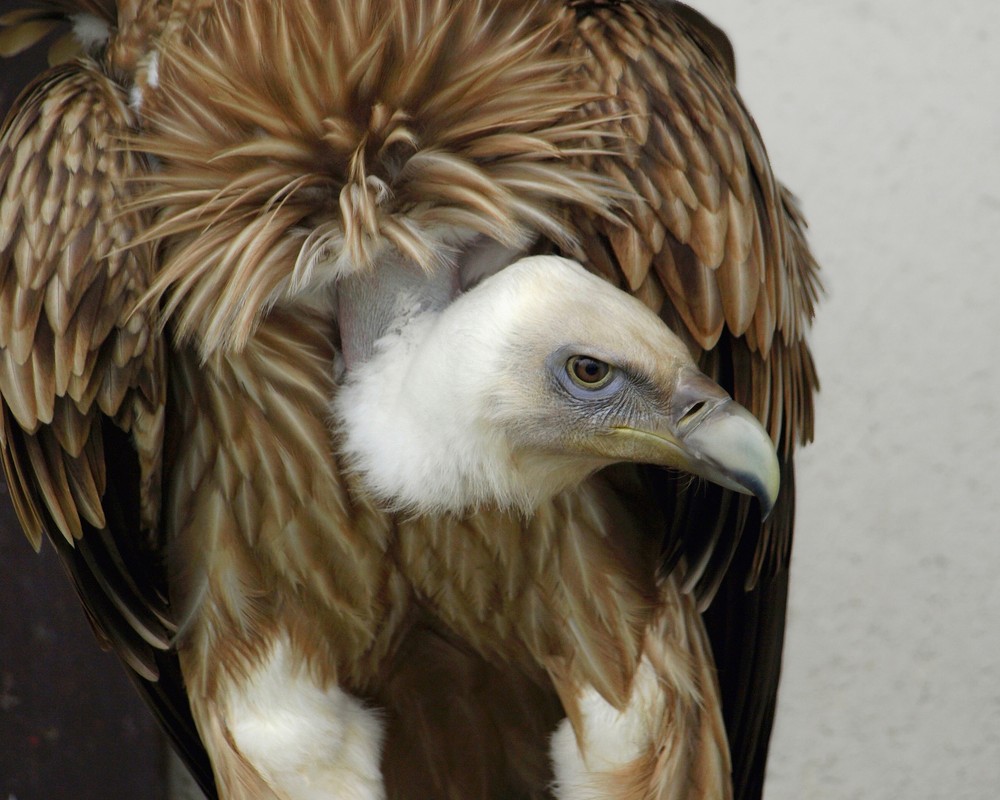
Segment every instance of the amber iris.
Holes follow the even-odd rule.
[[[610,365],[602,361],[586,356],[573,356],[567,362],[567,372],[576,384],[584,388],[593,389],[599,388],[605,385],[611,377],[612,369]]]

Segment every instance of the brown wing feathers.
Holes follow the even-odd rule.
[[[803,242],[800,219],[790,199],[772,176],[759,135],[734,88],[718,31],[688,8],[672,3],[664,9],[646,4],[579,3],[578,35],[570,50],[583,55],[585,81],[609,97],[582,110],[586,115],[618,110],[620,128],[608,138],[620,143],[620,154],[587,154],[580,159],[590,168],[612,177],[632,200],[620,201],[626,225],[569,210],[573,225],[584,231],[581,242],[589,261],[616,282],[653,302],[667,320],[679,320],[703,356],[701,366],[766,423],[773,438],[787,455],[796,441],[811,439],[811,394],[817,381],[803,338],[817,292],[816,267]],[[661,286],[660,292],[647,288],[651,277]]]
[[[69,543],[82,537],[85,526],[103,530],[107,523],[103,502],[108,478],[101,417],[110,414],[146,449],[143,483],[156,487],[163,378],[147,322],[128,316],[147,279],[149,249],[128,249],[129,239],[142,224],[141,218],[121,214],[125,180],[134,172],[134,157],[114,145],[110,139],[127,124],[128,114],[116,88],[89,63],[57,68],[29,90],[0,145],[3,227],[0,236],[0,389],[4,398],[4,431],[9,458],[17,461],[15,476],[34,475],[34,482],[15,481],[12,490],[19,508],[32,508],[26,518],[39,522],[48,517]],[[143,519],[151,531],[157,512],[157,492],[145,495]],[[100,576],[111,568],[95,558],[90,562]],[[40,528],[28,532],[39,543]]]
[[[128,126],[128,112],[119,91],[94,65],[83,62],[53,70],[30,91],[0,144],[2,231],[0,235],[0,385],[9,413],[32,438],[26,446],[38,476],[47,507],[66,537],[80,538],[82,519],[99,528],[104,526],[101,498],[105,485],[100,437],[95,436],[100,415],[111,415],[127,428],[135,427],[148,450],[157,450],[164,388],[157,343],[151,336],[147,318],[129,316],[149,279],[151,248],[130,246],[133,236],[145,226],[140,214],[122,212],[126,192],[125,183],[136,171],[136,158],[114,140]],[[144,521],[151,527],[156,514],[156,492],[145,497]],[[154,486],[154,454],[144,460],[147,486]]]
[[[704,370],[764,421],[782,457],[782,491],[772,516],[762,524],[749,502],[713,486],[691,486],[690,480],[658,475],[659,495],[673,523],[664,540],[665,567],[672,568],[683,555],[687,583],[701,598],[720,676],[724,712],[734,760],[734,797],[755,797],[760,795],[780,667],[794,503],[793,447],[812,438],[812,394],[818,382],[804,338],[818,293],[817,268],[804,242],[802,220],[790,195],[773,178],[762,142],[734,87],[735,67],[731,48],[723,33],[683,4],[607,3],[575,3],[580,20],[573,52],[586,52],[584,71],[591,84],[609,96],[583,113],[621,112],[620,156],[585,155],[587,166],[611,177],[635,199],[622,202],[625,228],[601,219],[574,217],[589,262],[616,283],[633,291],[688,336]],[[648,289],[652,277],[662,290]]]
[[[38,547],[44,530],[59,553],[101,642],[114,649],[134,671],[136,684],[208,786],[211,779],[198,746],[174,655],[166,653],[173,636],[158,535],[160,453],[165,385],[161,345],[144,313],[132,314],[136,301],[146,289],[152,267],[152,247],[134,244],[135,235],[148,225],[143,213],[128,209],[129,183],[140,168],[140,158],[121,144],[133,121],[123,93],[92,60],[80,60],[49,71],[25,91],[5,125],[0,147],[0,392],[5,400],[0,415],[5,471],[12,500],[31,541]]]

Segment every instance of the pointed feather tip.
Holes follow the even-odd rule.
[[[9,58],[19,55],[34,46],[53,30],[57,23],[50,20],[35,18],[26,15],[19,18],[15,11],[0,18],[0,57]]]
[[[43,534],[40,527],[30,526],[22,522],[22,525],[25,535],[34,551],[37,554],[41,552]]]

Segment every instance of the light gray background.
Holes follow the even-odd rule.
[[[1000,798],[1000,359],[1000,4],[977,0],[936,3],[914,0],[689,0],[727,32],[736,49],[740,86],[764,136],[778,176],[801,197],[828,291],[811,338],[823,385],[818,407],[817,441],[799,458],[800,498],[785,672],[765,796],[767,800],[928,799]]]

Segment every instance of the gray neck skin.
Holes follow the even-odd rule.
[[[443,311],[461,292],[468,290],[490,275],[524,255],[525,247],[508,247],[479,234],[466,243],[457,255],[456,266],[440,267],[428,274],[411,261],[396,253],[385,258],[373,269],[361,271],[341,280],[338,285],[338,317],[345,365],[348,370],[368,360],[374,352],[375,343],[393,328],[394,323],[411,319],[419,313]]]
[[[399,323],[422,313],[442,311],[460,291],[457,269],[450,267],[439,268],[428,274],[412,262],[397,256],[380,262],[377,269],[367,270],[341,280],[338,286],[338,316],[343,356],[348,370],[368,360],[373,354],[376,342],[392,329],[394,323]]]

